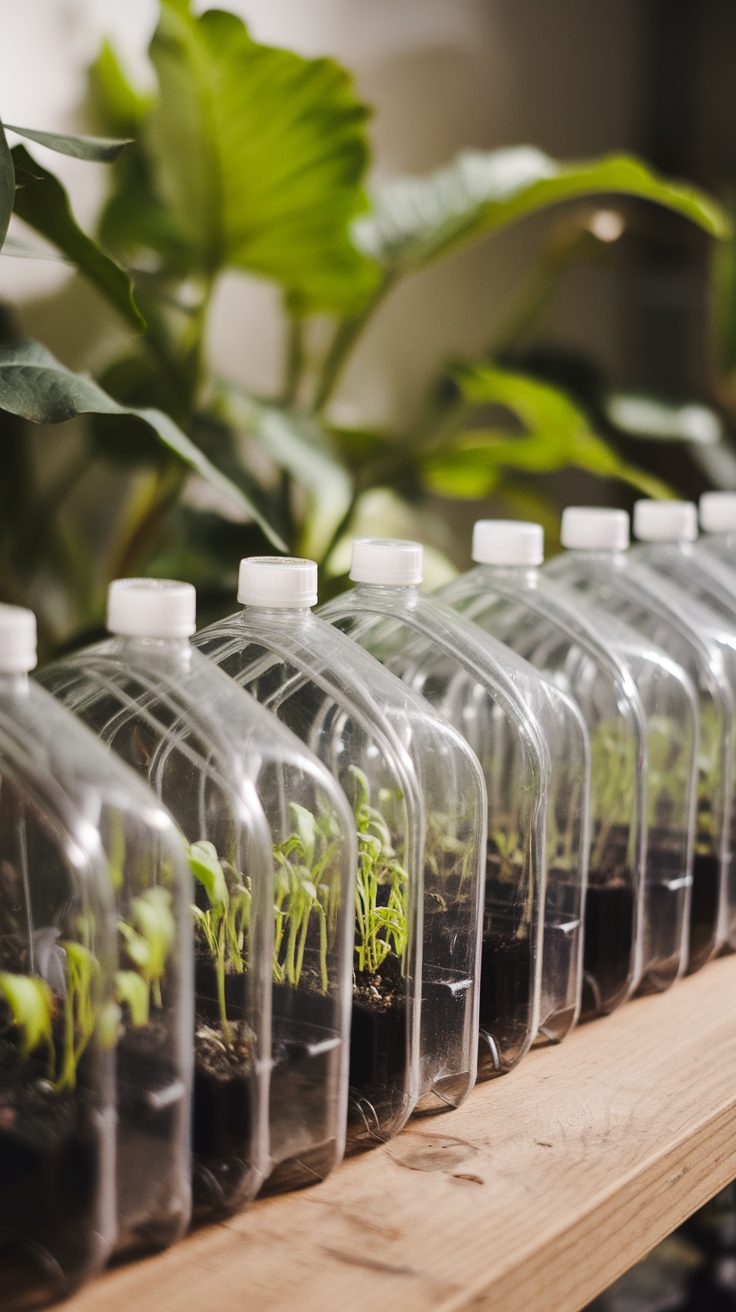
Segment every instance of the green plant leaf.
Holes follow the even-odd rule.
[[[16,185],[14,166],[11,152],[7,142],[2,121],[0,121],[0,251],[4,244],[14,204]]]
[[[27,169],[34,174],[35,180],[16,192],[15,213],[35,231],[51,242],[97,289],[134,329],[144,331],[147,325],[135,303],[132,282],[128,274],[80,229],[72,213],[66,191],[58,180],[31,157],[23,146],[16,146],[12,153],[16,168]]]
[[[625,155],[612,155],[580,162],[560,163],[533,146],[520,146],[490,152],[464,151],[445,167],[425,177],[403,177],[388,182],[374,192],[372,213],[356,220],[353,229],[358,246],[393,276],[429,265],[457,247],[494,232],[526,216],[564,201],[609,194],[625,195],[651,201],[683,216],[713,236],[726,238],[731,228],[723,207],[695,187],[661,178],[638,159]]]
[[[47,983],[36,976],[0,972],[0,995],[8,1007],[14,1024],[22,1032],[22,1051],[27,1055],[34,1051],[41,1043],[51,1043],[51,1021],[53,1005],[53,994]]]
[[[115,981],[116,985],[116,996],[118,1003],[127,1005],[130,1015],[131,1022],[134,1027],[142,1027],[148,1024],[149,1018],[149,988],[145,980],[136,971],[116,971]]]
[[[507,470],[539,474],[574,466],[601,477],[617,478],[655,498],[671,494],[664,482],[626,462],[592,430],[586,416],[563,391],[522,374],[492,366],[459,367],[452,372],[463,398],[472,404],[499,407],[515,418],[524,430],[518,437],[498,427],[465,430],[426,456],[422,463],[423,479],[429,487],[443,495],[473,498],[485,496],[498,485]]]
[[[123,137],[134,137],[152,104],[153,96],[140,91],[130,83],[115,49],[108,40],[103,40],[100,50],[89,71],[90,95],[93,107],[104,121],[104,127]]]
[[[76,134],[62,134],[29,128],[6,123],[7,130],[59,153],[79,159],[94,162],[110,162],[115,160],[127,144],[131,144],[129,140],[84,136]]]
[[[179,0],[163,0],[160,22],[150,47],[161,90],[150,124],[149,140],[159,162],[162,194],[186,234],[194,268],[208,277],[227,266],[246,269],[277,281],[289,293],[313,307],[345,306],[363,297],[378,273],[353,244],[350,223],[365,206],[362,182],[369,154],[364,128],[368,110],[356,96],[349,75],[331,59],[310,59],[253,42],[243,22],[233,14],[212,9],[196,19]]]
[[[92,414],[124,416],[143,425],[187,466],[215,488],[258,525],[278,550],[286,550],[285,544],[264,518],[257,506],[235,483],[220,471],[173,421],[168,415],[156,409],[127,407],[118,403],[89,377],[67,369],[38,342],[27,341],[14,345],[0,346],[0,409],[35,423],[54,424],[61,423],[82,414]]]
[[[225,908],[228,903],[228,891],[224,871],[214,844],[207,841],[198,841],[188,847],[188,857],[192,874],[204,888],[212,908]]]

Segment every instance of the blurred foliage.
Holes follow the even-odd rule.
[[[309,59],[255,42],[239,17],[215,9],[193,17],[188,0],[160,0],[160,18],[149,50],[157,85],[151,95],[131,85],[109,44],[103,47],[91,73],[91,105],[105,139],[64,136],[7,126],[11,133],[110,168],[112,185],[94,238],[79,229],[63,187],[23,144],[10,148],[0,125],[0,246],[13,210],[26,229],[8,238],[7,253],[47,257],[49,246],[93,284],[132,334],[126,348],[90,378],[67,368],[38,343],[21,340],[10,311],[0,319],[0,410],[4,411],[0,538],[0,596],[36,605],[47,651],[87,634],[100,622],[105,583],[117,574],[148,570],[196,579],[205,613],[226,604],[239,555],[272,548],[317,556],[336,588],[346,535],[381,489],[412,511],[430,495],[457,500],[507,492],[509,505],[543,504],[543,477],[570,466],[626,482],[652,496],[667,488],[621,455],[585,405],[513,363],[513,352],[564,269],[602,239],[589,215],[591,198],[612,193],[656,203],[720,239],[730,235],[725,211],[697,189],[659,177],[637,159],[621,155],[561,164],[532,146],[463,153],[436,173],[368,188],[370,109],[358,98],[349,74],[331,59]],[[336,423],[335,391],[368,322],[399,281],[535,213],[576,200],[587,205],[571,239],[553,234],[511,314],[498,325],[479,361],[449,363],[431,385],[413,420],[398,432]],[[279,396],[252,395],[219,375],[205,349],[213,299],[221,274],[235,268],[270,280],[282,294],[286,348]],[[57,425],[84,418],[42,441],[67,443],[54,480],[43,476],[44,460],[29,453],[28,424]],[[82,480],[88,500],[100,496],[100,514],[86,517],[73,513]]]

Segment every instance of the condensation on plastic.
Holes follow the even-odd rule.
[[[644,771],[645,729],[644,713],[630,673],[557,590],[546,585],[534,566],[478,565],[440,590],[440,596],[461,614],[511,648],[576,701],[588,727],[591,749],[591,772],[588,883],[584,919],[582,1014],[588,1016],[610,1012],[627,999],[638,985],[642,967],[642,905],[643,901],[646,786]],[[564,795],[559,793],[558,805],[564,806]]]
[[[581,915],[587,868],[588,747],[586,731],[576,707],[521,660],[441,602],[420,593],[417,587],[363,583],[323,607],[319,612],[369,650],[457,726],[477,754],[486,777],[489,807],[481,989],[479,1066],[482,1076],[501,1073],[517,1063],[537,1035],[549,1040],[562,1039],[579,1014],[582,952]]]
[[[243,1206],[267,1180],[270,1190],[312,1183],[324,1177],[343,1157],[347,1072],[354,837],[346,802],[329,774],[301,743],[182,638],[165,640],[118,636],[56,664],[45,676],[50,687],[113,748],[142,772],[174,815],[188,843],[213,843],[228,885],[229,908],[245,905],[247,913],[232,921],[233,934],[245,936],[232,957],[222,990],[204,926],[197,928],[194,1135],[195,1201],[198,1211],[229,1211]],[[212,903],[205,888],[197,881],[197,907],[206,914]]]
[[[677,593],[679,614],[699,632],[717,645],[723,657],[732,694],[736,701],[736,591],[733,571],[699,546],[699,541],[667,541],[639,543],[631,548],[631,559],[652,571],[659,580],[667,580]],[[725,895],[725,941],[732,950],[736,950],[736,790],[736,741],[731,756],[731,808],[729,877]]]
[[[247,605],[240,612],[203,630],[195,640],[202,650],[283,719],[335,774],[353,806],[359,837],[356,895],[355,969],[352,1013],[348,1147],[384,1141],[399,1131],[418,1104],[431,1100],[439,1110],[465,1094],[475,1076],[474,1045],[468,1042],[468,1066],[461,1070],[448,1067],[457,1050],[447,1046],[447,1031],[421,1029],[424,835],[425,819],[423,799],[413,762],[433,754],[446,759],[444,728],[407,689],[361,649],[312,613],[307,604],[291,609],[283,605],[287,590],[278,586],[279,569],[299,568],[300,563],[271,558],[240,565],[259,565],[273,569],[281,606]],[[448,977],[428,980],[432,995],[442,994],[451,1015],[452,989],[459,984]]]
[[[0,1264],[4,1307],[36,1305],[28,1290],[53,1299],[67,1294],[105,1260],[116,1241],[118,1248],[162,1246],[180,1237],[190,1218],[189,1115],[191,1080],[191,943],[188,878],[173,823],[149,790],[43,689],[21,676],[0,679],[0,971],[33,975],[53,1007],[50,1033],[37,1035],[31,1053],[17,1065],[18,1079],[35,1076],[35,1084],[21,1083],[11,1125],[2,1119],[0,1158]],[[156,1044],[140,1051],[142,1029],[120,999],[116,963],[136,978],[139,991],[149,994],[143,971],[127,958],[119,923],[121,912],[129,929],[141,928],[138,910],[155,904],[167,927],[167,950],[156,977],[162,996],[151,1002]],[[0,1067],[7,1071],[18,1058],[16,1033],[3,1016]],[[117,885],[124,864],[131,897],[121,898]],[[127,1081],[136,1063],[143,1063],[134,1088]],[[116,1160],[126,1166],[116,1177]]]

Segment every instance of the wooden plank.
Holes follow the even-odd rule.
[[[212,1309],[222,1312],[344,1312],[371,1312],[392,1306],[404,1312],[576,1312],[736,1175],[736,958],[722,959],[663,995],[634,1001],[610,1017],[579,1028],[560,1048],[536,1050],[513,1074],[478,1088],[458,1112],[416,1122],[390,1144],[347,1162],[318,1188],[256,1203],[246,1214],[196,1233],[165,1254],[109,1272],[65,1305],[70,1312]]]

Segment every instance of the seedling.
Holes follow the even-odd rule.
[[[274,980],[297,986],[301,978],[310,923],[316,916],[319,929],[319,964],[321,991],[326,994],[329,986],[328,965],[329,932],[335,928],[339,890],[337,881],[328,877],[337,849],[333,820],[329,815],[318,818],[302,806],[291,802],[290,810],[295,822],[295,830],[285,841],[274,846],[275,870],[275,905]]]
[[[359,973],[377,974],[392,950],[402,963],[408,942],[407,891],[407,875],[393,846],[390,830],[381,811],[371,804],[370,784],[364,772],[352,764],[349,768],[357,786],[354,808],[358,841],[358,867],[355,896],[356,922],[355,965]],[[383,801],[391,801],[387,794]]]
[[[204,938],[215,966],[218,1010],[223,1042],[230,1047],[234,1038],[233,1028],[227,1016],[226,991],[226,977],[228,973],[242,974],[247,968],[247,933],[250,921],[251,901],[251,889],[232,864],[220,860],[215,845],[206,840],[190,844],[187,850],[192,873],[204,890],[209,904],[206,911],[195,905],[192,909],[196,926]]]
[[[27,1057],[39,1048],[45,1048],[48,1056],[48,1079],[58,1093],[75,1088],[78,1065],[97,1028],[98,1014],[96,995],[99,978],[99,964],[93,954],[82,944],[68,941],[60,945],[65,957],[65,995],[62,999],[38,976],[0,972],[0,994],[10,1013],[12,1027],[20,1032],[22,1056]],[[61,1053],[57,1053],[53,1032],[54,1015],[60,1008],[62,1025]]]

